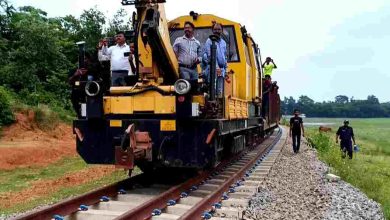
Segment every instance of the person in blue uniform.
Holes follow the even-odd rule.
[[[346,120],[344,121],[344,125],[340,127],[339,128],[336,134],[336,142],[337,144],[340,138],[340,146],[342,153],[342,158],[345,158],[348,151],[349,160],[350,159],[352,159],[353,155],[352,140],[354,145],[356,145],[356,144],[354,136],[353,128],[349,126],[349,122],[350,121]]]

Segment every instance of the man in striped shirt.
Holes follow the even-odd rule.
[[[200,43],[194,36],[194,31],[195,27],[193,23],[186,21],[184,27],[184,31],[185,35],[176,39],[173,48],[179,63],[179,69],[180,77],[187,80],[197,80],[198,78],[197,66],[201,61],[201,47]]]

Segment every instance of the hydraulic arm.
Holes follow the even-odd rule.
[[[138,72],[143,80],[151,80],[159,84],[172,85],[179,78],[178,67],[178,63],[170,41],[168,26],[168,22],[166,18],[164,4],[166,0],[135,0],[131,1],[122,1],[122,4],[127,5],[136,5],[137,13],[133,20],[136,40],[135,43],[135,48],[138,55],[136,57]]]

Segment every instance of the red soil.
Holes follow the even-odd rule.
[[[34,182],[31,187],[16,193],[12,192],[0,193],[0,209],[5,208],[9,208],[18,204],[28,203],[34,199],[41,198],[49,195],[57,191],[62,188],[75,186],[83,184],[102,178],[115,171],[115,167],[99,166],[95,166],[84,170],[80,171],[76,173],[71,173],[63,176],[58,179],[54,180],[43,180]]]
[[[16,114],[16,123],[8,127],[3,128],[1,132],[0,147],[0,170],[10,170],[21,167],[44,166],[54,163],[64,157],[77,155],[76,151],[74,138],[71,126],[63,124],[59,124],[54,130],[48,132],[40,130],[34,121],[34,114],[30,112],[28,113],[20,113]]]
[[[12,170],[16,168],[27,167],[45,167],[60,160],[65,157],[77,155],[75,144],[75,138],[70,125],[60,124],[54,129],[50,131],[44,131],[40,129],[35,122],[33,111],[25,113],[20,113],[16,114],[16,121],[13,125],[3,128],[1,132],[0,145],[0,174],[2,170]],[[116,170],[114,167],[102,166],[95,166],[75,172],[65,174],[57,179],[53,180],[40,180],[31,182],[29,187],[18,192],[6,192],[0,193],[0,209],[6,209],[19,204],[27,203],[35,199],[49,196],[62,188],[75,186],[88,183],[94,180],[100,179]]]

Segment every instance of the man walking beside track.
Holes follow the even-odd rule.
[[[354,137],[353,128],[349,126],[349,121],[347,120],[344,121],[344,126],[339,127],[339,128],[336,134],[336,142],[337,144],[339,139],[341,140],[340,145],[340,146],[342,153],[342,158],[345,158],[346,156],[347,151],[348,153],[349,159],[352,159],[353,155],[352,143],[351,139],[353,140],[353,144],[356,145],[355,139]]]
[[[299,110],[295,109],[294,112],[294,117],[290,118],[290,129],[289,134],[291,138],[292,136],[293,148],[294,153],[298,153],[300,148],[301,136],[301,134],[304,138],[304,130],[303,121],[301,117],[299,117],[300,113]],[[301,131],[302,129],[302,133]]]

